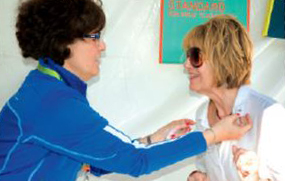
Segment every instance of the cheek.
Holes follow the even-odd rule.
[[[88,49],[85,53],[85,57],[89,57],[88,58],[91,62],[94,61],[98,60],[100,57],[100,52],[98,52],[98,50],[94,48],[92,48]]]
[[[215,87],[215,79],[213,75],[211,74],[207,74],[204,78],[203,76],[203,81],[205,85],[207,88],[211,88]]]

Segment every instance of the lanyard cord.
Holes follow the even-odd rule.
[[[62,81],[62,79],[60,75],[55,71],[49,68],[45,67],[40,64],[39,63],[37,69],[41,72],[43,73],[51,76],[54,77],[59,80]]]

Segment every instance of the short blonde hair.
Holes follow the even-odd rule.
[[[239,87],[244,84],[249,84],[252,64],[252,60],[253,48],[252,42],[247,32],[241,23],[236,20],[233,16],[227,15],[219,15],[214,17],[204,24],[201,25],[194,28],[192,31],[188,32],[183,41],[183,47],[185,51],[189,50],[192,47],[197,47],[201,49],[203,61],[207,61],[213,69],[216,82],[216,85],[219,87],[226,84],[227,88],[234,88]]]

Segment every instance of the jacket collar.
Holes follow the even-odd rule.
[[[47,74],[56,78],[59,80],[63,80],[68,86],[73,88],[80,92],[82,95],[86,97],[87,85],[87,84],[78,77],[63,67],[57,64],[50,58],[40,58],[39,61],[39,68],[40,66],[46,70],[47,71],[43,71],[38,68],[39,71],[43,73]],[[49,72],[54,72],[52,73],[47,73]],[[59,75],[59,77],[54,75]]]

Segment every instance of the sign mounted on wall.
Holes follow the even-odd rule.
[[[182,43],[183,39],[187,32],[196,26],[201,24],[205,22],[210,18],[216,15],[221,14],[230,14],[234,16],[249,30],[249,15],[250,0],[161,0],[161,6],[160,29],[160,40],[159,59],[160,63],[184,63],[185,57],[182,47]]]
[[[269,0],[268,3],[266,21],[265,19],[265,24],[263,32],[263,36],[266,36],[276,38],[285,38],[285,0]]]

